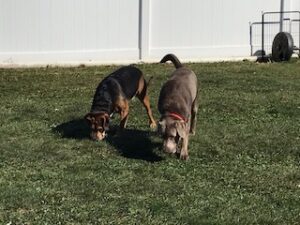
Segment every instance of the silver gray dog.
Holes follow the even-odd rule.
[[[161,115],[158,127],[158,130],[161,134],[163,138],[163,147],[165,152],[170,153],[177,153],[180,155],[180,159],[186,160],[189,158],[188,153],[188,147],[189,135],[190,133],[195,134],[196,124],[196,116],[198,108],[197,98],[198,94],[197,77],[193,71],[183,66],[176,56],[172,54],[165,55],[159,63],[164,63],[170,60],[175,65],[176,69],[166,83],[161,88],[158,104],[158,109]],[[182,142],[180,147],[181,140]]]

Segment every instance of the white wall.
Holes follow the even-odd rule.
[[[290,0],[290,9],[298,11],[300,11],[300,1],[298,0]]]
[[[249,34],[249,21],[261,21],[261,11],[278,11],[280,7],[280,0],[170,0],[22,0],[0,0],[0,64],[31,64],[72,63],[134,61],[157,61],[166,53],[172,52],[178,55],[181,59],[196,60],[207,58],[232,57],[245,57],[250,55]],[[285,10],[300,10],[300,0],[286,0]]]
[[[151,12],[150,53],[149,57],[158,57],[169,51],[173,52],[185,58],[212,57],[227,57],[248,56],[250,51],[249,40],[249,21],[261,20],[261,11],[278,11],[280,7],[280,0],[209,0],[205,1],[187,0],[166,0],[162,1],[158,0],[151,0]]]
[[[0,0],[0,62],[23,63],[37,62],[50,63],[55,63],[73,61],[108,60],[110,61],[124,59],[137,59],[139,56],[139,0],[71,0]]]

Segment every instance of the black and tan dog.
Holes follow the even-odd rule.
[[[85,116],[85,119],[89,122],[91,130],[91,138],[95,140],[102,140],[106,135],[106,133],[109,129],[109,124],[110,116],[115,112],[120,114],[120,120],[121,118],[120,127],[121,129],[125,128],[128,119],[129,109],[129,100],[136,96],[143,104],[147,111],[150,127],[152,128],[156,127],[156,123],[152,115],[152,112],[150,106],[149,98],[147,94],[147,84],[141,71],[137,68],[133,66],[126,66],[117,70],[103,79],[96,89],[90,113]]]
[[[176,69],[166,83],[161,88],[158,104],[158,109],[161,115],[158,130],[162,134],[164,150],[169,153],[179,153],[181,159],[186,160],[188,159],[188,147],[189,135],[190,133],[195,134],[196,124],[196,115],[198,107],[197,98],[197,77],[193,71],[183,66],[175,55],[171,54],[167,54],[160,62],[163,63],[170,60],[174,65]],[[180,149],[179,148],[180,139],[182,141],[182,145]]]

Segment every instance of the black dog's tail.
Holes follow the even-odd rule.
[[[147,87],[149,87],[153,78],[153,76],[151,76],[147,82],[145,81],[147,85]]]
[[[142,96],[142,100],[147,94],[148,91],[149,93],[149,89],[148,89],[150,85],[153,78],[153,76],[151,76],[147,82],[144,78],[144,84],[143,89],[140,95]]]
[[[183,66],[177,57],[173,54],[169,54],[165,55],[161,60],[160,63],[164,63],[168,61],[171,61],[174,65],[176,69],[181,68],[179,67],[183,67]]]

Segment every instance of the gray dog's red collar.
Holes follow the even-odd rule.
[[[173,117],[175,119],[180,120],[184,120],[182,121],[187,122],[187,119],[183,116],[177,113],[173,112],[169,113],[166,115]]]

